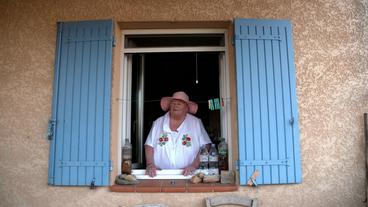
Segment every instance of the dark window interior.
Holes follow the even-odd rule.
[[[174,35],[162,34],[150,35],[126,35],[125,40],[125,48],[138,48],[161,47],[179,47],[208,46],[224,46],[224,34],[180,34]]]
[[[133,149],[133,163],[137,162],[137,149],[144,146],[136,146],[135,140],[138,140],[137,129],[134,125],[138,118],[136,113],[139,109],[137,105],[137,92],[139,89],[139,76],[140,58],[144,57],[144,99],[144,132],[143,143],[144,143],[154,120],[165,114],[160,107],[160,99],[164,96],[170,96],[176,91],[184,91],[189,95],[190,99],[198,104],[199,108],[196,116],[201,119],[209,135],[212,140],[220,136],[220,112],[217,110],[212,111],[208,109],[208,99],[219,98],[219,52],[177,52],[175,53],[157,53],[133,54],[132,73],[132,115],[131,119],[132,125],[131,130]],[[144,161],[135,166],[145,167]]]

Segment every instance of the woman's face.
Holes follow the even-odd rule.
[[[188,111],[188,107],[186,103],[183,101],[174,99],[174,100],[171,101],[170,106],[170,115],[173,116],[179,117],[184,116],[186,115]]]

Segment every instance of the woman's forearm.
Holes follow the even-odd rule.
[[[155,166],[154,164],[153,153],[154,155],[154,150],[151,146],[147,145],[145,145],[146,162],[146,165],[149,166]]]
[[[149,175],[151,177],[155,177],[157,175],[156,172],[156,167],[154,163],[153,154],[154,156],[154,150],[151,146],[145,145],[146,161],[146,172],[145,174]]]

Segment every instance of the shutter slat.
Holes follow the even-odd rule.
[[[298,125],[299,127],[298,119],[299,121],[298,112],[296,89],[296,75],[294,69],[294,57],[293,55],[289,55],[288,58],[289,66],[288,64],[289,72],[289,80],[291,97],[291,113],[293,117],[294,121],[293,125],[291,126],[292,130],[292,147],[293,145],[292,151],[293,157],[292,167],[294,171],[295,178],[294,182],[299,184],[302,180],[301,176],[302,174],[301,170],[300,145],[299,130]],[[292,54],[294,53],[293,48],[292,42],[291,35],[290,35],[286,37],[287,50],[287,54]],[[290,26],[287,31],[286,34],[291,34],[292,32]]]
[[[96,115],[97,109],[96,104],[97,94],[96,96],[97,88],[97,69],[98,53],[97,55],[98,49],[98,42],[93,41],[91,44],[91,52],[90,65],[89,88],[88,95],[89,93],[88,115],[89,113],[88,120],[87,153],[87,161],[95,161],[95,155],[96,137],[97,139],[96,130],[97,124]],[[92,180],[96,180],[95,173],[95,167],[86,167],[87,171],[86,182],[91,182]],[[94,27],[92,34],[96,34]]]
[[[55,150],[55,157],[50,157],[50,162],[55,162],[55,160],[62,159],[63,151],[63,139],[58,137],[64,137],[65,131],[64,132],[65,120],[65,116],[64,112],[65,108],[66,86],[67,75],[68,53],[69,52],[68,47],[66,47],[62,40],[65,39],[65,35],[70,31],[62,26],[62,37],[60,45],[61,49],[60,50],[60,64],[59,66],[60,70],[56,70],[54,74],[59,75],[59,81],[55,83],[55,84],[58,89],[58,93],[54,95],[56,96],[54,99],[58,100],[57,104],[57,108],[54,108],[53,111],[56,111],[56,135],[52,141],[56,143]],[[59,166],[55,165],[54,168],[55,172],[54,173],[54,183],[51,184],[59,185],[63,184],[62,183],[62,170]]]
[[[68,159],[69,157],[69,151],[68,147],[69,147],[70,136],[69,131],[70,133],[70,124],[68,121],[70,120],[70,116],[68,112],[70,111],[70,105],[68,102],[70,101],[69,97],[70,97],[69,91],[71,87],[68,87],[70,83],[70,62],[72,61],[70,58],[70,53],[72,53],[72,49],[73,45],[68,45],[64,43],[65,47],[64,47],[66,52],[65,63],[65,67],[64,69],[65,71],[63,79],[62,86],[63,90],[62,91],[64,98],[59,99],[62,104],[60,105],[64,106],[59,108],[63,118],[59,121],[63,122],[63,126],[59,129],[63,132],[62,137],[60,148],[60,159]],[[61,171],[60,173],[61,175],[61,183],[59,184],[67,184],[69,181],[69,169],[67,168],[62,168],[58,166]],[[71,32],[72,31],[66,28],[65,29],[66,34],[70,34]]]
[[[250,100],[250,115],[249,113],[251,119],[248,121],[251,123],[251,127],[247,129],[250,132],[249,135],[250,138],[247,147],[247,159],[252,160],[256,160],[256,146],[258,146],[257,140],[254,138],[258,136],[258,127],[257,129],[258,121],[258,110],[257,106],[259,105],[258,100],[258,94],[257,61],[257,54],[252,51],[256,48],[256,40],[251,39],[248,40],[249,44],[249,56],[250,60],[249,65],[249,84],[250,90],[247,95]],[[255,171],[257,166],[256,165],[252,166],[247,166],[247,174],[250,175]],[[247,31],[251,34],[255,33],[255,29],[253,26],[249,26]]]
[[[248,100],[252,100],[252,97],[247,95],[251,93],[252,89],[251,78],[251,70],[244,70],[242,80],[244,80],[244,85],[243,102],[245,110],[244,117],[245,115],[245,121],[249,126],[253,126],[252,107],[252,101],[246,101]],[[253,154],[253,139],[245,139],[245,158],[250,160],[254,159]],[[243,50],[242,54],[250,59],[251,59],[250,47],[251,43],[250,40],[245,40],[247,41],[242,41],[242,50]],[[253,137],[253,132],[252,128],[245,128],[245,132],[244,137]],[[250,176],[254,170],[254,166],[246,166],[246,172],[245,170],[247,176]],[[252,63],[250,61],[248,62],[243,63],[246,68],[250,68]],[[249,27],[243,27],[241,28],[245,31],[244,32],[248,33],[249,29]]]
[[[274,42],[274,54],[275,60],[274,65],[275,69],[276,91],[276,106],[277,136],[278,150],[277,159],[281,159],[286,158],[286,148],[285,141],[286,143],[285,131],[285,127],[284,96],[287,94],[284,94],[283,82],[282,69],[282,61],[280,52],[281,50],[280,46],[281,42]],[[278,183],[286,183],[287,179],[286,175],[287,171],[286,166],[279,166],[279,179]],[[272,27],[272,33],[279,35],[279,27]]]
[[[287,46],[286,41],[285,43],[280,45],[280,58],[284,61],[281,61],[282,65],[283,88],[284,94],[286,94],[283,98],[285,99],[283,100],[284,106],[284,112],[285,124],[284,122],[285,130],[285,149],[286,147],[285,153],[285,157],[291,157],[293,156],[292,151],[293,146],[292,141],[292,129],[289,122],[291,117],[292,117],[291,110],[291,103],[290,105],[291,99],[290,87],[289,72],[289,63],[287,50]],[[294,168],[293,163],[290,163],[290,165],[287,169],[286,176],[287,174],[287,183],[291,182],[295,182]],[[280,35],[284,37],[285,37],[287,33],[285,27],[281,27],[279,28],[280,32]]]
[[[238,124],[240,176],[240,182],[243,186],[255,169],[261,173],[257,179],[257,184],[270,184],[293,183],[300,182],[300,155],[296,155],[299,151],[299,141],[297,124],[291,125],[289,121],[291,117],[297,116],[296,100],[295,87],[295,80],[290,80],[296,76],[290,74],[295,72],[292,60],[293,52],[291,46],[288,42],[291,42],[291,28],[289,22],[280,20],[253,20],[237,19],[235,22],[235,35],[238,37],[235,42],[236,50],[238,110]]]
[[[273,141],[274,145],[274,150],[273,150],[271,155],[271,159],[279,159],[280,157],[280,148],[279,144],[281,139],[280,136],[280,124],[278,118],[279,118],[279,114],[280,96],[280,83],[279,68],[280,62],[279,64],[278,47],[279,42],[272,41],[272,49],[271,51],[273,59],[272,60],[272,67],[274,82],[273,81],[274,97],[274,104],[272,109],[270,109],[274,114],[274,131],[271,132],[275,134],[275,136]],[[274,184],[280,183],[280,168],[281,167],[277,166],[272,169],[272,183],[276,183]],[[270,30],[271,34],[278,34],[277,30],[273,27],[272,26]]]
[[[74,82],[75,63],[76,53],[75,51],[76,47],[75,43],[71,44],[66,44],[68,51],[66,74],[65,104],[64,113],[65,117],[64,122],[65,123],[64,128],[63,146],[62,149],[63,150],[62,157],[63,160],[71,160],[71,150],[72,130],[72,126],[73,116],[73,102]],[[70,167],[62,167],[62,184],[66,185],[70,185],[71,180],[70,175]],[[75,31],[74,30],[69,30],[69,34],[74,35]]]
[[[78,148],[80,136],[80,109],[81,105],[80,104],[81,79],[82,73],[81,75],[82,69],[82,54],[83,56],[82,45],[84,43],[75,42],[76,50],[74,67],[73,90],[72,96],[73,100],[72,105],[72,115],[73,117],[71,121],[72,122],[71,143],[71,154],[70,161],[78,161]],[[71,166],[70,169],[70,185],[78,185],[78,166]],[[77,33],[80,32],[80,30],[77,30]]]
[[[90,52],[91,46],[90,42],[83,42],[82,45],[83,45],[82,49],[83,53],[82,60],[82,64],[81,69],[82,67],[81,88],[81,93],[80,126],[80,136],[78,150],[78,156],[79,160],[87,160],[87,145],[88,115],[88,97],[89,81],[90,69],[89,71],[90,59]],[[86,167],[78,167],[78,185],[83,185],[86,181]],[[89,34],[85,28],[83,28],[83,37]]]
[[[103,172],[108,175],[108,171],[109,173],[112,166],[111,167],[110,155],[110,151],[105,149],[108,149],[110,145],[110,115],[109,117],[111,105],[110,107],[111,88],[112,84],[112,72],[111,68],[112,64],[112,58],[108,58],[113,56],[112,55],[112,48],[111,50],[113,38],[112,36],[113,30],[112,32],[113,27],[107,27],[106,30],[106,34],[110,34],[112,41],[105,41],[106,43],[105,51],[106,57],[105,56],[104,75],[105,73],[104,80],[104,115],[103,142],[103,161],[109,161],[110,165],[108,166],[104,166]],[[108,186],[109,182],[109,176],[104,175],[103,179],[104,177],[103,184]]]
[[[257,51],[258,49],[259,69],[259,75],[260,79],[259,83],[260,89],[260,126],[262,126],[264,130],[261,130],[260,143],[261,141],[261,160],[270,160],[269,151],[270,151],[269,146],[269,135],[268,112],[268,105],[267,107],[268,102],[267,81],[266,60],[267,56],[265,54],[266,42],[270,40],[258,40],[258,46]],[[261,170],[260,177],[263,183],[270,183],[270,166],[262,166]],[[262,35],[266,35],[265,31],[263,26],[258,26],[257,28],[258,34]]]
[[[96,126],[100,126],[96,128],[95,156],[95,160],[98,161],[102,161],[102,150],[103,144],[102,146],[103,129],[104,125],[103,120],[104,105],[103,104],[104,99],[102,98],[97,98],[96,101]],[[97,79],[96,96],[99,97],[104,97],[104,71],[105,49],[105,45],[104,41],[99,41],[98,44],[98,55],[99,59],[97,61],[97,68],[100,70],[97,70]],[[94,170],[96,180],[96,184],[101,185],[103,181],[102,172],[102,167],[100,166],[95,166],[95,172]],[[100,28],[99,32],[97,33],[101,35],[103,28]]]
[[[59,88],[58,86],[60,78],[60,70],[57,70],[57,68],[60,68],[60,64],[61,48],[62,41],[61,40],[62,28],[62,24],[58,23],[57,26],[56,50],[55,67],[54,81],[53,94],[52,113],[50,121],[51,120],[55,120],[54,123],[55,123],[55,127],[53,127],[54,131],[52,134],[50,146],[49,161],[48,180],[48,184],[54,184],[55,182],[55,159],[56,147],[56,143],[55,139],[57,131],[56,126],[57,121],[56,123],[55,117],[57,117],[57,115],[58,101]]]
[[[244,99],[245,97],[243,92],[245,91],[244,73],[244,70],[236,70],[237,83],[238,96],[237,94],[238,110],[238,122],[241,123],[245,123],[245,103]],[[245,52],[243,52],[244,44],[246,44],[245,41],[235,40],[237,47],[235,48],[236,64],[237,66],[243,68],[243,64],[242,57],[243,53],[245,56]],[[238,127],[238,136],[241,137],[245,137],[245,128],[243,127]],[[244,147],[246,146],[245,139],[239,139],[239,146],[243,146]],[[237,26],[239,27],[235,27],[235,33],[236,33],[240,34],[241,32],[242,26]],[[239,150],[239,157],[245,157],[245,150]],[[244,166],[239,166],[239,170],[243,172],[246,172],[246,167]]]
[[[273,42],[275,41],[266,41],[265,46],[266,67],[267,71],[266,73],[267,77],[267,94],[268,122],[268,126],[269,126],[268,130],[269,136],[268,135],[269,143],[269,150],[267,152],[269,159],[277,159],[277,144],[276,123],[276,115],[275,111],[276,107],[276,94],[275,79],[274,64]],[[278,170],[278,166],[270,166],[270,182],[265,182],[268,184],[279,183],[278,177],[279,179]],[[265,26],[265,30],[267,34],[271,34],[271,26]]]

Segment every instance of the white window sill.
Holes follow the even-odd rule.
[[[132,174],[138,179],[191,179],[192,175],[185,176],[181,174],[183,170],[179,169],[173,169],[157,170],[156,172],[157,176],[153,177],[151,177],[147,175],[145,175],[145,169],[134,169],[136,170],[132,170]]]

